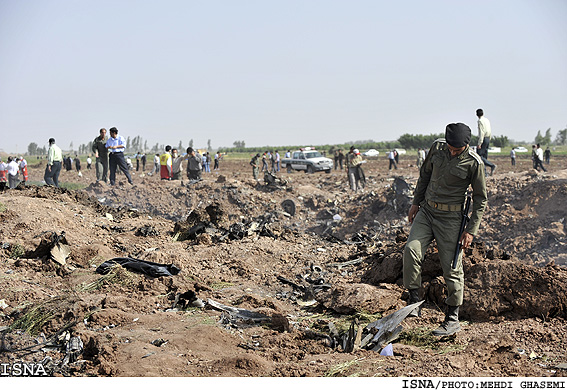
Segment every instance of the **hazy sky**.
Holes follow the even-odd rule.
[[[384,1],[372,0],[144,1],[90,1],[0,0],[0,148],[7,152],[25,151],[30,141],[44,147],[52,136],[63,149],[92,141],[101,127],[117,127],[124,137],[141,135],[150,145],[194,142],[195,146],[204,147],[210,138],[213,148],[230,145],[241,139],[249,146],[303,144],[329,144],[372,139],[376,141],[394,140],[404,133],[420,134],[441,133],[449,122],[466,122],[476,134],[476,108],[483,107],[496,135],[506,135],[517,140],[533,141],[538,130],[552,129],[552,135],[567,127],[567,0],[430,0]]]

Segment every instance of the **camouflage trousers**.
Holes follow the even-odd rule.
[[[417,289],[421,287],[422,281],[421,277],[422,263],[426,250],[434,239],[436,241],[444,279],[448,290],[446,304],[452,306],[460,306],[463,301],[464,275],[462,264],[462,251],[459,257],[456,269],[451,269],[458,239],[462,215],[460,211],[443,211],[432,208],[425,201],[421,206],[412,224],[411,230],[403,254],[403,278],[404,286],[409,289]]]

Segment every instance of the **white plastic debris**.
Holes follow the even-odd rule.
[[[390,343],[384,347],[380,353],[380,355],[385,356],[393,356],[393,347],[391,343]]]

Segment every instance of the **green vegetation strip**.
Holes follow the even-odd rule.
[[[11,331],[16,329],[20,329],[23,331],[28,333],[33,336],[38,335],[45,324],[49,321],[57,314],[58,310],[57,304],[65,298],[63,297],[57,297],[36,305],[29,304],[25,307],[31,307],[9,327]]]

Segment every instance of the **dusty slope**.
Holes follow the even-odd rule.
[[[348,190],[342,173],[307,175],[301,173],[281,174],[287,185],[271,188],[253,183],[245,161],[223,163],[221,171],[208,174],[201,183],[162,182],[153,177],[134,175],[135,186],[94,184],[92,170],[79,179],[75,172],[64,172],[61,180],[87,183],[86,191],[67,191],[37,186],[0,194],[1,211],[0,298],[8,305],[0,311],[0,326],[10,326],[35,311],[45,315],[45,324],[31,333],[44,333],[47,339],[69,324],[70,335],[80,336],[85,350],[79,361],[60,368],[63,352],[0,352],[0,361],[42,361],[47,355],[53,359],[49,366],[55,373],[69,375],[158,376],[321,376],[325,375],[400,376],[565,376],[559,364],[566,363],[566,297],[565,202],[565,160],[553,160],[549,175],[539,175],[527,170],[528,161],[521,161],[514,171],[505,172],[506,160],[498,161],[500,172],[490,179],[490,206],[477,242],[464,261],[467,283],[463,330],[454,338],[435,340],[427,334],[442,318],[443,287],[435,261],[435,247],[430,249],[423,293],[427,298],[423,318],[404,320],[404,331],[394,346],[395,357],[384,357],[367,349],[345,354],[340,347],[329,347],[329,323],[334,323],[341,334],[356,317],[362,325],[405,306],[403,290],[399,285],[401,251],[409,228],[404,218],[408,203],[406,185],[410,191],[417,179],[417,170],[405,159],[397,172],[388,173],[384,160],[370,160],[366,170],[368,182],[364,193],[354,194]],[[194,290],[199,298],[256,311],[275,320],[261,325],[239,322],[209,306],[169,312],[176,294]],[[153,278],[118,268],[112,272],[112,280],[94,272],[104,260],[126,256],[177,266],[183,271],[175,276]],[[48,232],[63,232],[72,251],[65,266],[61,266],[36,251]],[[320,276],[330,288],[315,289],[318,306],[300,306],[308,298],[280,278],[305,286]],[[34,337],[15,331],[4,331],[6,350],[35,344]],[[281,202],[291,198],[297,207],[294,217],[285,213]],[[173,240],[191,227],[200,226],[186,241]],[[31,180],[41,180],[41,166],[31,169]],[[339,264],[351,260],[360,261],[346,267]]]

